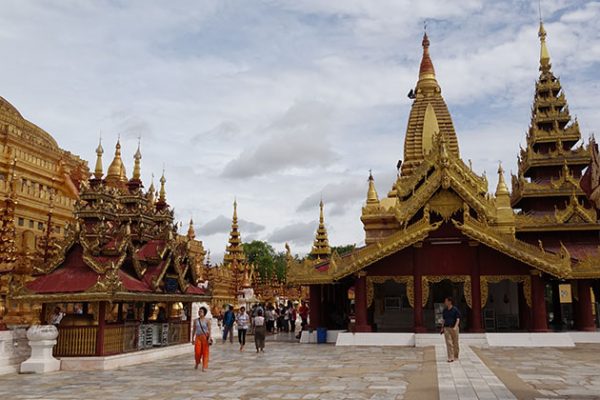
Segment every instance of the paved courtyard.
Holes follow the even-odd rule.
[[[293,343],[269,341],[265,354],[256,354],[249,345],[246,352],[240,353],[236,345],[218,343],[213,346],[209,371],[204,373],[193,369],[192,348],[190,344],[190,355],[166,359],[153,363],[102,372],[61,372],[43,375],[0,375],[0,399],[291,399],[544,399],[600,399],[600,345],[579,346],[575,349],[476,349],[463,346],[460,361],[450,364],[445,361],[445,349],[441,346],[422,348],[343,348],[330,345],[300,345]]]

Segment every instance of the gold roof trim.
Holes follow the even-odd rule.
[[[571,266],[570,255],[565,247],[561,245],[561,250],[559,254],[549,253],[540,248],[516,239],[513,235],[502,234],[497,232],[494,228],[482,222],[475,220],[465,214],[463,223],[453,220],[454,225],[465,235],[483,244],[524,263],[556,277],[563,278],[568,277],[571,271]]]
[[[438,229],[442,222],[431,224],[429,220],[429,215],[425,215],[421,220],[371,245],[356,250],[350,255],[342,258],[335,251],[329,261],[329,268],[325,271],[318,271],[315,267],[323,262],[306,259],[302,262],[297,261],[288,256],[287,281],[291,284],[311,284],[328,283],[338,280],[361,270],[379,260],[425,239],[431,231]]]

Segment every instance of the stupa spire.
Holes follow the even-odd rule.
[[[379,200],[377,192],[375,187],[374,180],[373,176],[371,171],[369,171],[368,185],[367,200],[366,202],[367,206],[370,205],[379,205]]]
[[[195,238],[196,235],[194,227],[194,223],[192,218],[190,218],[189,225],[187,233],[187,236],[190,240]]]
[[[137,181],[141,180],[141,161],[142,157],[140,149],[140,143],[138,140],[138,146],[136,151],[134,155],[134,167],[133,172],[132,179]]]
[[[163,173],[160,179],[160,188],[158,202],[161,203],[166,203],[166,191],[165,187],[166,181],[165,175],[163,169]]]
[[[96,155],[97,155],[94,173],[94,178],[99,180],[103,178],[103,173],[102,156],[104,152],[104,150],[102,146],[102,141],[100,137],[98,146],[96,149]]]
[[[509,191],[505,181],[504,174],[504,170],[501,163],[499,163],[498,172],[498,182],[496,190],[496,195],[497,197],[503,195],[509,195]]]
[[[437,82],[435,74],[435,70],[429,53],[430,41],[426,32],[425,32],[423,36],[422,42],[423,52],[419,70],[419,79],[416,88],[418,93],[419,89],[425,90],[427,89],[432,90],[436,89],[439,90],[439,86]]]
[[[121,149],[120,138],[115,145],[115,154],[113,159],[109,167],[107,172],[106,179],[107,183],[113,185],[117,185],[120,183],[126,183],[127,181],[126,173],[124,164],[121,157]]]
[[[233,208],[233,212],[231,230],[229,236],[228,244],[226,247],[226,252],[224,256],[224,263],[227,265],[234,263],[237,265],[242,265],[245,261],[245,256],[244,252],[241,238],[241,234],[239,230],[237,210],[237,200],[234,199]]]
[[[550,55],[546,43],[546,38],[547,34],[543,24],[543,22],[540,18],[540,23],[539,27],[538,36],[540,39],[541,48],[540,46],[540,71],[545,72],[549,72],[551,68]]]
[[[331,249],[329,245],[328,236],[326,228],[324,222],[324,206],[322,198],[319,204],[320,210],[319,223],[312,249],[310,253],[310,256],[316,259],[325,259],[329,257],[331,253]]]

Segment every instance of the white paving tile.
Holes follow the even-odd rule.
[[[461,355],[460,359],[452,363],[447,362],[445,345],[436,345],[435,347],[439,394],[440,400],[452,399],[465,400],[494,400],[498,399],[507,400],[516,400],[516,398],[501,381],[479,358],[468,345],[461,345]]]

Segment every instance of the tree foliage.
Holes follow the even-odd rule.
[[[276,252],[274,248],[268,243],[263,241],[255,240],[251,242],[243,244],[245,254],[249,262],[255,266],[256,279],[260,282],[268,282],[273,280],[282,281],[285,279],[286,262],[285,252]]]
[[[356,244],[347,244],[349,245],[332,246],[331,249],[333,254],[334,251],[337,252],[340,256],[351,252],[356,248]]]

